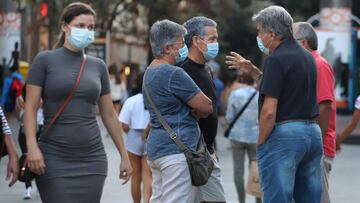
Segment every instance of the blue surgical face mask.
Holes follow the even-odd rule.
[[[263,42],[257,35],[257,44],[261,52],[262,52],[267,55],[269,55],[269,49],[265,47]]]
[[[188,54],[188,49],[185,43],[183,47],[179,49],[179,53],[176,57],[176,63],[178,63],[183,61],[187,58]]]
[[[206,61],[208,61],[215,58],[217,55],[219,51],[219,45],[216,41],[215,43],[208,43],[207,46],[207,50],[204,54],[204,57]]]
[[[81,49],[85,48],[94,41],[95,36],[95,32],[87,29],[79,29],[81,28],[72,27],[69,39],[70,44],[75,48],[77,49]]]

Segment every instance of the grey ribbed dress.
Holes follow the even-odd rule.
[[[36,177],[36,183],[39,189],[41,198],[44,203],[96,203],[100,202],[104,181],[107,174],[107,161],[96,118],[96,106],[97,102],[101,96],[110,93],[108,72],[104,62],[94,57],[88,56],[83,75],[74,96],[64,111],[55,123],[43,137],[39,140],[39,146],[45,159],[46,171],[44,175]],[[33,62],[27,78],[27,84],[38,86],[42,88],[42,94],[45,122],[47,126],[71,90],[78,74],[82,57],[82,53],[72,52],[64,47],[50,51],[41,52],[37,55]]]

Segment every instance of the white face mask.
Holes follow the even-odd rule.
[[[86,29],[75,28],[77,27],[71,27],[71,32],[69,37],[69,41],[72,46],[77,49],[81,49],[85,48],[91,44],[94,40],[95,36],[95,32],[93,31],[91,31],[85,28]]]

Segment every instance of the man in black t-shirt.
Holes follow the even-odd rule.
[[[183,26],[187,29],[187,33],[185,36],[185,42],[189,50],[188,58],[178,64],[176,64],[184,69],[204,93],[208,97],[212,100],[213,106],[213,113],[206,118],[199,119],[198,123],[208,149],[212,156],[214,163],[214,168],[211,176],[206,184],[199,187],[195,187],[192,196],[192,202],[225,202],[224,190],[221,183],[221,172],[215,152],[214,147],[214,142],[217,131],[218,120],[217,116],[216,99],[216,92],[214,83],[210,73],[204,64],[209,60],[213,59],[217,56],[219,48],[217,40],[218,39],[218,35],[216,27],[217,25],[214,20],[201,16],[192,18],[184,23]]]
[[[263,78],[260,86],[259,107],[259,135],[257,153],[260,179],[264,203],[291,203],[293,198],[298,203],[320,202],[322,190],[321,175],[322,141],[320,128],[315,119],[319,113],[317,102],[317,70],[314,58],[311,53],[302,48],[293,37],[293,20],[289,13],[283,8],[278,6],[271,6],[262,10],[252,18],[257,24],[258,33],[257,40],[259,49],[269,57],[264,61],[263,72]],[[249,62],[236,53],[231,53],[226,62],[230,68],[237,68],[250,72],[255,72],[251,75],[261,75],[259,70]]]

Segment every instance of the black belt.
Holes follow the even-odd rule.
[[[308,122],[315,123],[316,121],[316,119],[286,119],[288,120],[285,120],[277,122],[276,121],[276,125],[278,125],[291,122]]]

